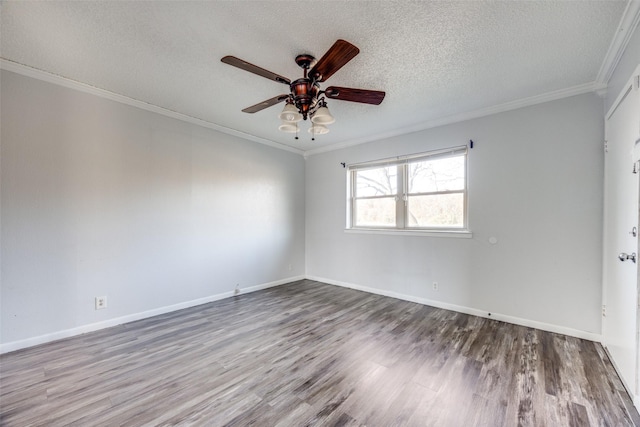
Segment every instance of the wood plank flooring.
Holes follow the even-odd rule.
[[[159,426],[178,425],[245,426],[633,426],[618,380],[602,347],[596,343],[310,281],[301,281],[7,354],[0,357],[0,424],[4,426]]]

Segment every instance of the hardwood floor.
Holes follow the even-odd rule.
[[[120,425],[295,426],[630,426],[634,424],[619,393],[622,387],[600,345],[596,343],[310,281],[301,281],[23,350],[0,356],[0,424],[4,426],[115,426]]]

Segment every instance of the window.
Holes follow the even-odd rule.
[[[350,165],[348,171],[349,186],[348,221],[348,228],[399,230],[462,231],[467,229],[466,188],[466,167],[467,151],[465,146],[393,159]]]

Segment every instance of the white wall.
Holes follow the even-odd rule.
[[[155,311],[196,300],[229,295],[237,284],[242,288],[284,282],[304,275],[304,159],[296,154],[268,147],[94,96],[2,70],[1,129],[1,342],[7,350],[40,341],[36,337],[59,337],[63,331],[82,331],[84,327]],[[95,311],[94,296],[108,296],[108,309]]]
[[[541,323],[563,332],[586,337],[597,337],[600,333],[603,166],[603,101],[594,94],[587,94],[473,120],[312,156],[306,160],[306,255],[308,276],[348,286],[362,287],[415,300],[429,300],[443,306],[453,305],[531,324]],[[472,138],[476,145],[469,152],[469,222],[474,238],[466,239],[345,233],[346,173],[339,162],[353,163],[467,144]],[[499,241],[492,246],[487,240],[494,235]],[[432,291],[431,283],[439,282],[439,291]]]

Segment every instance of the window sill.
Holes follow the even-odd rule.
[[[436,230],[416,230],[394,229],[381,229],[359,228],[349,228],[344,230],[345,233],[356,234],[374,234],[412,236],[432,237],[453,238],[465,238],[469,239],[473,237],[473,233],[468,230],[444,230],[440,231]]]

